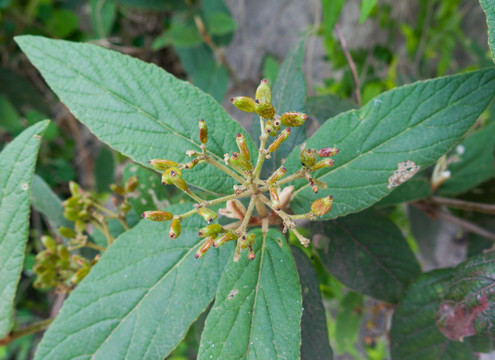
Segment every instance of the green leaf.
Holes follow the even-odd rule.
[[[112,29],[116,17],[117,11],[117,7],[116,0],[90,0],[90,9],[91,21],[93,29],[99,38],[103,38],[107,37]]]
[[[0,94],[4,95],[13,105],[17,109],[21,109],[23,114],[27,111],[34,109],[37,109],[44,113],[49,113],[50,110],[43,98],[43,94],[29,81],[13,72],[9,69],[3,68],[0,67],[0,84],[9,84],[9,86],[4,86],[0,87]]]
[[[451,341],[444,337],[435,325],[435,315],[440,303],[440,297],[446,283],[451,277],[453,269],[444,269],[427,272],[423,274],[411,285],[398,305],[393,316],[392,325],[390,332],[391,354],[393,360],[461,360],[472,359],[472,354],[470,344]]]
[[[47,218],[52,228],[56,230],[59,227],[66,227],[71,228],[73,227],[73,223],[65,218],[63,214],[63,208],[62,203],[58,196],[54,193],[46,182],[39,176],[35,174],[33,178],[31,189],[31,200],[33,207]]]
[[[304,213],[309,211],[312,202],[316,199],[330,194],[334,196],[333,209],[321,219],[335,218],[367,208],[391,192],[389,180],[400,163],[410,160],[423,169],[430,165],[442,155],[467,132],[495,95],[495,70],[489,69],[453,76],[419,82],[389,91],[376,98],[359,110],[347,112],[329,120],[307,141],[306,147],[317,149],[335,145],[341,150],[334,158],[336,163],[334,167],[318,170],[313,177],[329,184],[329,188],[314,195],[307,181],[300,180],[295,183],[294,198],[290,204],[295,213]],[[294,149],[285,163],[289,174],[300,168],[299,149]]]
[[[6,130],[11,134],[15,136],[17,135],[24,129],[20,121],[20,117],[16,110],[8,99],[4,96],[0,94],[0,128],[4,128]]]
[[[161,0],[118,0],[119,3],[130,7],[147,10],[179,10],[184,8],[187,6],[183,0],[169,0],[165,1]]]
[[[480,0],[481,5],[486,14],[487,19],[488,31],[489,38],[488,40],[492,55],[495,62],[495,3],[491,0]]]
[[[71,11],[66,9],[58,9],[54,11],[52,16],[49,20],[46,25],[47,31],[56,37],[61,38],[66,38],[78,29],[79,25],[79,19],[77,15]]]
[[[334,95],[328,94],[326,95],[321,95],[317,96],[307,97],[305,101],[305,107],[308,114],[309,115],[316,118],[320,124],[323,124],[326,120],[339,114],[346,111],[356,108],[355,104],[348,100],[340,98]]]
[[[277,59],[272,56],[268,55],[269,56],[266,56],[263,62],[263,77],[268,80],[269,84],[273,84],[273,83],[276,79],[277,78],[280,67],[279,62],[278,64]]]
[[[224,271],[219,284],[215,302],[207,318],[200,345],[198,359],[237,359],[242,358],[257,359],[299,359],[300,339],[300,322],[302,310],[302,300],[297,272],[290,249],[278,230],[270,230],[264,239],[260,230],[255,230],[257,237],[255,246],[256,258],[251,262],[244,253],[239,263],[229,262]]]
[[[110,192],[109,186],[115,182],[115,175],[114,177],[115,166],[113,152],[105,146],[102,146],[96,159],[95,166],[94,175],[96,187],[96,191],[100,193],[106,192]]]
[[[441,194],[452,195],[466,191],[487,180],[495,175],[495,161],[493,152],[495,144],[495,123],[492,124],[482,129],[475,132],[465,139],[452,151],[448,157],[448,169],[451,173],[451,177],[442,184],[440,188]]]
[[[170,28],[162,35],[154,40],[153,45],[153,49],[157,50],[170,45],[181,48],[184,47],[191,47],[199,45],[202,41],[201,35],[196,27],[192,24],[188,23],[174,22]]]
[[[30,199],[29,193],[40,143],[40,137],[48,125],[49,121],[44,121],[30,127],[24,131],[5,147],[0,154],[0,213],[0,262],[0,271],[1,275],[0,282],[0,338],[6,336],[13,326],[13,303],[17,285],[20,275],[24,258],[24,250],[28,232]]]
[[[326,40],[333,37],[333,29],[337,22],[341,12],[343,6],[346,0],[322,0],[323,21],[324,35],[324,39]]]
[[[420,272],[420,267],[401,232],[391,220],[378,215],[372,211],[349,216],[326,223],[324,227],[324,233],[329,239],[327,244],[321,244],[318,253],[323,264],[328,271],[344,284],[358,292],[386,301],[393,303],[398,301],[410,280]]]
[[[377,0],[362,0],[361,5],[361,9],[359,21],[361,24],[365,22],[369,16],[371,12],[371,11],[376,4],[377,2]]]
[[[300,351],[302,360],[333,360],[333,353],[329,343],[325,312],[320,291],[318,278],[314,268],[311,262],[301,249],[295,247],[291,248],[297,268],[303,301],[303,312],[301,320],[301,347]]]
[[[147,167],[149,159],[162,158],[184,163],[191,159],[184,154],[187,149],[200,150],[198,121],[204,117],[209,129],[210,139],[207,146],[208,151],[217,161],[223,161],[223,154],[235,149],[235,134],[241,132],[246,136],[249,149],[252,153],[256,152],[253,142],[239,124],[229,116],[221,106],[210,96],[188,83],[179,80],[152,64],[147,64],[131,57],[91,45],[66,42],[31,36],[15,38],[29,58],[41,72],[47,82],[78,119],[84,123],[99,138],[113,148]],[[191,185],[217,193],[230,193],[235,182],[231,177],[210,165],[200,164],[192,170],[183,173],[183,177]]]
[[[207,17],[208,32],[213,35],[225,35],[234,32],[237,27],[237,24],[233,18],[229,14],[222,12],[216,12]]]
[[[340,300],[339,309],[336,319],[335,339],[336,347],[336,351],[340,354],[347,352],[353,352],[356,346],[356,342],[357,342],[362,320],[363,296],[357,293],[350,291]]]
[[[290,111],[304,112],[304,102],[306,95],[306,86],[304,76],[301,70],[304,58],[304,50],[305,38],[291,48],[279,69],[277,78],[272,88],[272,103],[278,115]],[[289,138],[281,144],[277,150],[271,156],[270,160],[264,162],[270,165],[270,169],[277,169],[281,164],[283,159],[285,159],[295,146],[301,144],[306,138],[306,126],[303,126],[295,128],[291,128],[291,134]],[[259,125],[259,121],[253,123]]]
[[[170,205],[169,201],[171,197],[166,187],[162,186],[160,180],[160,176],[154,172],[137,164],[129,164],[124,170],[122,175],[123,179],[123,185],[132,176],[137,176],[139,184],[133,195],[129,197],[129,201],[132,207],[137,214],[142,214],[143,211],[159,209]]]
[[[223,100],[228,87],[229,77],[228,73],[224,65],[215,63],[217,62],[212,58],[208,59],[203,59],[202,65],[194,72],[193,79],[193,83],[202,90],[208,93],[221,104]]]
[[[212,249],[202,258],[196,259],[194,255],[199,247],[197,231],[205,222],[198,216],[193,216],[182,221],[182,233],[178,240],[172,240],[167,237],[170,222],[160,223],[143,220],[136,226],[119,237],[65,302],[60,313],[43,338],[36,355],[36,359],[62,358],[67,359],[108,359],[128,357],[146,359],[163,359],[179,342],[186,334],[190,325],[204,310],[213,298],[223,269],[232,251],[232,243],[218,249]],[[182,204],[166,209],[176,214],[192,209],[192,204]]]
[[[495,335],[495,252],[491,251],[471,258],[460,264],[455,268],[452,280],[447,284],[437,317],[437,325],[444,335],[450,339],[455,340],[474,335]]]
[[[378,202],[375,206],[385,206],[397,204],[404,202],[408,202],[418,200],[427,197],[431,195],[431,187],[430,182],[424,173],[419,173],[412,178],[406,182],[400,185],[396,188],[387,196]]]

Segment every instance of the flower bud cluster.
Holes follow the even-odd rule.
[[[61,292],[70,292],[75,284],[78,284],[89,272],[91,268],[98,260],[99,256],[96,257],[91,261],[81,256],[75,255],[71,256],[68,248],[64,244],[59,244],[50,236],[43,236],[41,240],[45,249],[37,254],[35,258],[35,263],[33,270],[36,275],[36,279],[33,285],[36,288],[56,288]],[[64,231],[67,235],[69,229]]]
[[[185,152],[192,160],[184,164],[167,159],[154,159],[149,162],[152,167],[162,172],[162,184],[175,186],[196,201],[193,209],[183,214],[173,214],[164,210],[154,210],[143,212],[142,217],[154,221],[171,221],[169,235],[170,239],[177,239],[181,233],[181,220],[198,213],[208,225],[198,230],[198,237],[202,240],[195,256],[200,259],[210,248],[223,246],[232,240],[236,242],[234,261],[238,261],[242,250],[248,249],[248,258],[252,260],[256,257],[253,247],[257,237],[246,230],[250,226],[261,226],[265,229],[270,225],[283,225],[284,230],[291,229],[305,247],[310,241],[297,232],[294,221],[300,219],[312,219],[327,214],[332,208],[333,196],[326,196],[313,202],[310,213],[299,215],[291,215],[287,210],[293,186],[281,186],[299,178],[306,178],[316,193],[319,188],[326,188],[326,184],[312,177],[310,173],[334,165],[334,160],[329,158],[337,154],[339,150],[333,147],[319,149],[303,149],[300,155],[302,169],[287,177],[287,168],[281,166],[265,180],[259,178],[264,160],[269,158],[285,142],[290,138],[291,128],[301,126],[309,119],[306,114],[291,111],[278,115],[273,105],[271,88],[266,80],[262,80],[257,89],[254,98],[243,96],[232,97],[231,101],[240,111],[259,114],[261,127],[260,146],[257,159],[253,159],[243,133],[237,133],[234,138],[238,150],[224,156],[224,163],[218,161],[207,152],[208,139],[216,135],[208,131],[207,122],[203,118],[199,122],[199,138],[201,151],[189,150]],[[213,200],[206,201],[193,193],[182,176],[182,171],[192,169],[199,163],[206,163],[214,166],[234,178],[239,184],[234,186],[233,194]],[[238,220],[223,226],[214,222],[219,215],[210,206],[227,202],[226,208],[219,211],[223,216]],[[249,198],[248,208],[238,199]],[[274,138],[268,146],[269,138]]]

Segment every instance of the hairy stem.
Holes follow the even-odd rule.
[[[446,198],[433,196],[431,199],[433,202],[439,205],[444,205],[448,207],[464,210],[473,211],[482,213],[495,214],[495,204],[487,204],[472,202],[456,199]]]
[[[5,337],[0,340],[0,347],[4,346],[19,338],[29,335],[33,334],[46,328],[53,322],[54,318],[50,318],[35,323],[24,328],[19,330],[13,331]]]

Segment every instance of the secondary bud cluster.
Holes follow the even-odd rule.
[[[67,247],[62,244],[58,244],[51,236],[43,236],[41,240],[45,249],[37,254],[35,258],[35,263],[33,270],[37,277],[33,285],[36,288],[56,288],[62,292],[68,292],[72,289],[73,285],[78,284],[89,272],[91,268],[98,260],[99,256],[96,257],[91,261],[81,256],[75,255],[71,256]]]
[[[257,237],[246,230],[250,226],[259,226],[263,224],[283,226],[284,230],[291,229],[304,246],[308,246],[309,240],[302,236],[295,227],[294,219],[313,219],[326,214],[332,209],[333,197],[327,196],[314,201],[308,214],[292,215],[286,211],[291,197],[293,186],[281,187],[291,181],[302,178],[307,178],[314,192],[326,188],[326,184],[311,176],[311,172],[334,165],[334,160],[329,158],[339,153],[336,147],[323,148],[319,150],[311,149],[303,149],[300,154],[302,168],[292,175],[287,176],[287,167],[281,166],[265,180],[260,179],[261,170],[264,160],[270,158],[271,154],[279,150],[284,142],[290,141],[291,128],[301,126],[309,119],[306,114],[293,111],[277,114],[272,102],[272,92],[267,80],[262,80],[256,90],[255,97],[239,96],[231,98],[231,102],[241,111],[259,114],[261,131],[260,144],[256,160],[250,150],[245,136],[241,131],[234,136],[236,151],[224,155],[224,163],[220,162],[206,150],[209,138],[214,138],[215,134],[210,132],[204,119],[199,120],[199,150],[187,150],[186,154],[193,159],[184,164],[167,159],[154,159],[149,162],[151,166],[162,172],[162,184],[175,186],[197,202],[192,210],[182,214],[173,214],[165,210],[146,211],[141,215],[147,219],[160,222],[171,221],[169,237],[173,239],[179,238],[181,231],[181,220],[197,213],[208,225],[198,230],[198,237],[202,239],[195,256],[200,259],[211,247],[220,247],[231,241],[237,241],[233,259],[238,262],[242,250],[247,249],[249,259],[255,259],[254,245]],[[236,180],[239,184],[234,186],[233,194],[213,200],[206,201],[194,194],[182,176],[182,171],[192,169],[201,163],[211,164]],[[237,220],[224,226],[214,223],[218,215],[210,206],[227,202],[226,208],[220,210],[221,215]],[[247,197],[250,201],[247,207],[238,199]]]

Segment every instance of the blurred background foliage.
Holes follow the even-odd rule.
[[[25,0],[0,0],[0,149],[29,125],[46,118],[52,120],[41,147],[32,193],[31,229],[24,269],[16,300],[16,328],[56,315],[66,295],[47,289],[33,289],[35,256],[43,249],[40,239],[43,234],[61,237],[57,232],[59,226],[74,227],[63,215],[62,201],[70,196],[69,181],[77,182],[103,204],[112,202],[111,184],[125,184],[134,174],[139,180],[138,192],[128,198],[131,209],[127,218],[130,225],[136,222],[136,215],[147,209],[180,202],[183,195],[160,187],[158,177],[102,144],[84,128],[56,98],[14,43],[13,37],[22,34],[37,34],[53,38],[97,44],[153,63],[180,78],[190,81],[222,103],[227,104],[229,96],[253,92],[260,78],[264,77],[273,83],[286,52],[301,38],[306,38],[306,58],[304,68],[307,84],[306,112],[312,117],[311,128],[337,114],[363,105],[382,92],[409,82],[493,66],[486,44],[486,23],[477,0],[420,0],[416,1],[340,0],[317,0],[298,5],[296,1],[278,0],[269,5],[262,1],[242,2],[215,0],[92,0],[87,1]],[[325,306],[331,344],[337,359],[387,359],[387,335],[392,309],[390,305],[350,291],[324,269],[316,256],[312,260],[316,269]],[[494,135],[493,112],[486,113],[465,140],[445,157],[451,172],[457,175],[441,184],[437,193],[472,201],[495,203],[493,155]],[[394,205],[392,196],[379,209],[399,226],[426,269],[452,265],[439,258],[437,241],[440,233],[452,232],[453,249],[464,247],[470,256],[492,245],[490,240],[462,233],[458,228],[445,230],[445,222],[431,219],[414,206]],[[205,313],[193,325],[185,338],[168,359],[195,359],[204,321]],[[41,334],[22,338],[0,348],[0,359],[30,359]],[[490,229],[495,229],[492,217],[454,209],[455,215]],[[430,194],[429,178],[435,169],[426,169],[417,176],[415,190],[422,192],[421,198]],[[226,107],[244,126],[250,128],[250,118],[243,118],[233,107]],[[109,223],[110,232],[115,236],[125,230],[115,221]],[[90,235],[95,243],[104,243],[104,236],[96,230]],[[461,157],[463,148],[469,148],[470,157]],[[290,239],[291,244],[298,244],[297,239]]]

